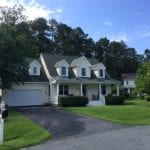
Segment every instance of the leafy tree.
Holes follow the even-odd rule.
[[[109,51],[110,47],[110,42],[106,37],[104,38],[99,39],[96,43],[96,53],[95,51],[97,59],[105,64],[105,60],[106,56],[105,54]]]
[[[0,77],[1,81],[0,84],[0,88],[5,89],[7,89],[11,87],[13,83],[19,84],[18,83],[22,82],[23,73],[24,73],[26,65],[25,66],[24,51],[22,50],[21,41],[23,40],[22,37],[20,37],[16,36],[17,32],[16,33],[16,28],[13,26],[8,25],[4,24],[1,24],[0,27],[0,65]]]
[[[0,18],[0,22],[7,24],[15,25],[16,24],[26,20],[26,16],[23,14],[24,10],[23,6],[21,5],[14,5],[13,7],[3,6],[5,7],[0,6],[0,16],[1,16]]]
[[[146,62],[138,69],[137,73],[136,82],[137,90],[141,93],[145,93],[149,95],[150,95],[150,62]]]
[[[146,49],[144,52],[145,58],[145,62],[149,62],[150,60],[150,49]]]
[[[99,61],[104,63],[106,67],[108,72],[113,78],[120,79],[121,74],[124,73],[134,73],[137,71],[138,67],[141,63],[141,58],[137,54],[135,49],[133,48],[129,48],[123,41],[119,42],[114,41],[110,42],[107,38],[101,38],[100,40],[96,42],[96,50],[95,54]]]
[[[31,29],[33,33],[34,38],[36,42],[37,47],[38,45],[39,53],[44,52],[50,52],[50,48],[51,44],[50,39],[50,28],[46,19],[42,18],[38,18],[30,22]]]
[[[15,26],[16,28],[16,34],[17,38],[21,38],[22,40],[20,44],[22,45],[22,49],[27,57],[39,57],[40,51],[35,39],[33,35],[33,33],[30,27],[30,26],[29,22],[22,22],[20,23]]]

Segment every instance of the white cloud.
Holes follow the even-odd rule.
[[[150,37],[150,31],[146,31],[148,32],[141,33],[140,36],[141,37]]]
[[[32,20],[39,17],[43,17],[47,19],[53,18],[57,18],[55,19],[59,18],[61,13],[62,13],[62,9],[58,8],[54,10],[49,9],[45,7],[46,6],[40,4],[35,0],[30,0],[27,4],[27,2],[24,1],[26,0],[0,0],[0,6],[7,6],[11,7],[15,5],[16,4],[20,4],[24,6],[25,10],[25,15],[28,16],[29,21],[30,20]]]
[[[141,29],[139,29],[134,32],[136,36],[141,38],[142,37],[150,37],[150,25],[148,24],[144,24],[146,25],[143,25],[139,28]]]
[[[112,22],[108,21],[106,21],[105,20],[104,25],[110,27],[112,26]]]
[[[128,35],[125,33],[120,33],[119,35],[111,36],[109,37],[110,41],[115,41],[120,42],[121,41],[128,42],[129,40],[128,39]]]

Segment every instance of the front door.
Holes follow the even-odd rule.
[[[87,91],[88,93],[87,89],[88,91],[87,86],[88,85],[83,85],[82,90],[84,96],[87,96]]]
[[[106,95],[106,87],[107,86],[103,85],[101,87],[101,93],[102,95]]]

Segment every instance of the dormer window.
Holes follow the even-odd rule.
[[[91,71],[92,69],[94,73],[97,78],[105,78],[105,73],[106,67],[101,63],[97,64],[96,64],[91,67]]]
[[[104,77],[104,71],[105,70],[101,69],[99,71],[99,77],[102,78]]]
[[[58,76],[61,76],[68,77],[69,67],[69,65],[66,60],[62,59],[64,60],[61,60],[57,62],[56,63],[54,66],[56,69]]]
[[[29,65],[29,75],[33,75],[37,76],[40,75],[40,71],[41,65],[37,60],[32,61]]]
[[[66,76],[66,67],[62,66],[64,67],[61,67],[61,75]]]
[[[37,74],[37,67],[33,67],[33,74]]]
[[[81,69],[82,75],[83,77],[86,76],[86,69],[84,68]]]

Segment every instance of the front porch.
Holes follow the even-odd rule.
[[[89,84],[81,83],[65,83],[63,82],[55,84],[56,90],[54,93],[55,93],[55,97],[58,105],[58,97],[61,96],[65,96],[69,95],[74,96],[87,96],[89,100],[88,106],[104,106],[105,104],[105,96],[108,96],[106,95],[111,94],[111,85],[113,84],[107,84],[93,83],[95,84],[87,83]],[[117,92],[116,94],[119,95],[119,84],[116,84]]]

